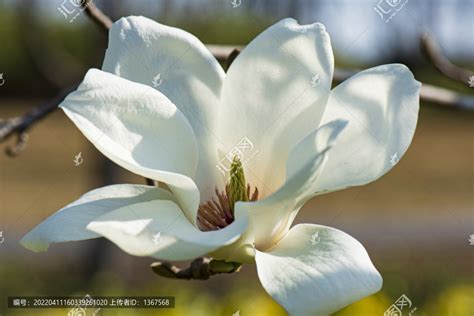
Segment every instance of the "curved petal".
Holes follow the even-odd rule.
[[[184,115],[192,126],[199,146],[199,162],[196,178],[196,182],[199,188],[210,187],[211,192],[220,179],[216,168],[217,160],[216,140],[213,135],[221,87],[225,73],[217,61],[204,45],[194,36],[183,30],[163,25],[144,17],[137,17],[133,16],[120,19],[114,23],[109,33],[109,43],[102,69],[129,80],[151,86],[160,91],[172,101]]]
[[[113,242],[126,252],[136,256],[150,256],[165,260],[189,260],[206,254],[223,246],[228,245],[237,240],[242,232],[247,228],[247,217],[238,218],[230,225],[221,230],[215,231],[202,232],[190,223],[177,204],[168,200],[155,200],[146,202],[129,205],[106,214],[90,223],[87,228],[105,237]]]
[[[374,181],[390,170],[394,166],[407,150],[412,140],[418,120],[420,83],[414,79],[413,75],[406,66],[398,64],[392,64],[372,68],[359,73],[337,86],[332,92],[322,120],[320,124],[337,119],[344,119],[350,122],[348,127],[329,154],[327,163],[318,180],[317,191],[332,191],[355,185],[361,185]]]
[[[258,153],[251,159],[244,155],[243,159],[250,183],[260,187],[264,196],[270,194],[283,184],[285,177],[285,165],[290,148],[315,129],[319,123],[330,92],[334,63],[330,39],[323,25],[319,23],[301,26],[294,19],[284,19],[267,29],[250,43],[239,55],[228,70],[222,90],[219,123],[220,150],[223,155],[236,146],[242,138],[247,137],[253,144]]]
[[[326,161],[327,156],[337,137],[345,127],[347,122],[340,120],[336,120],[321,127],[309,135],[298,144],[291,152],[288,164],[287,180],[283,186],[277,191],[265,199],[254,202],[238,202],[236,205],[236,214],[243,210],[249,214],[250,223],[249,228],[254,239],[256,247],[261,250],[271,247],[287,232],[298,212],[305,202],[312,197],[314,185]]]
[[[26,248],[36,252],[41,251],[46,251],[50,244],[59,242],[76,241],[101,237],[101,236],[86,229],[87,225],[96,218],[121,207],[143,201],[148,201],[156,199],[166,199],[173,200],[172,194],[164,190],[158,188],[141,185],[135,185],[123,184],[121,185],[112,185],[96,189],[85,194],[77,200],[61,209],[49,217],[37,226],[21,239],[20,243]]]
[[[107,157],[119,165],[139,175],[167,183],[178,198],[182,206],[187,212],[190,220],[194,220],[199,202],[199,192],[192,178],[195,174],[198,157],[196,141],[191,127],[179,110],[161,93],[147,86],[132,82],[99,70],[91,69],[87,74],[77,90],[70,94],[60,105],[66,114],[75,124],[92,144]]]
[[[380,290],[382,285],[382,278],[372,263],[365,249],[357,240],[345,233],[336,229],[318,225],[304,224],[294,226],[273,250],[266,252],[256,251],[256,262],[259,279],[266,291],[292,315],[328,315],[364,297],[372,294]]]

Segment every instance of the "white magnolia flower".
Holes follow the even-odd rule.
[[[51,243],[106,237],[129,254],[168,260],[188,260],[205,255],[231,262],[256,263],[259,278],[265,290],[292,315],[326,315],[379,290],[383,281],[362,245],[354,238],[334,228],[311,224],[291,225],[304,202],[317,195],[375,181],[393,167],[390,158],[395,152],[401,158],[411,142],[417,121],[420,85],[405,65],[386,65],[363,71],[330,91],[335,63],[329,37],[322,24],[300,26],[293,19],[286,19],[270,27],[250,43],[235,60],[227,73],[199,40],[185,31],[159,24],[143,17],[121,18],[113,25],[102,70],[91,69],[77,90],[69,95],[60,107],[97,149],[117,164],[134,173],[167,184],[169,191],[155,187],[129,184],[107,186],[91,191],[48,218],[23,238],[22,245],[36,251],[46,250]],[[244,137],[251,141],[258,153],[251,159],[233,160],[233,174],[223,176],[216,166]],[[160,243],[153,243],[153,236],[160,231]],[[153,85],[153,78],[160,74],[160,85]],[[318,85],[311,81],[317,73]]]

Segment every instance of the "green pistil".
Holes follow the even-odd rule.
[[[247,183],[245,177],[244,172],[241,161],[238,157],[234,156],[231,166],[230,174],[229,189],[229,204],[231,209],[234,210],[234,206],[236,202],[241,201],[247,201],[249,200],[247,188]]]

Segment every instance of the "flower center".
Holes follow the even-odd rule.
[[[251,186],[246,182],[243,168],[240,159],[234,156],[231,166],[229,182],[225,185],[225,190],[221,191],[216,187],[215,191],[216,197],[213,197],[208,201],[200,205],[198,210],[197,221],[199,228],[203,231],[219,230],[231,224],[234,220],[234,207],[236,202],[241,201],[257,201],[259,193],[258,188],[255,188],[251,195]]]

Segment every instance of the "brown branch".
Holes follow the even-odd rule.
[[[423,82],[420,91],[420,100],[426,102],[433,103],[438,105],[445,106],[451,108],[470,110],[474,110],[474,97],[467,95],[455,92],[451,90],[444,88],[424,83]],[[334,81],[338,83],[343,81],[347,79],[358,72],[359,70],[354,71],[345,69],[336,69],[334,75]]]
[[[77,85],[72,88],[67,90],[51,101],[41,106],[35,108],[23,115],[5,120],[0,120],[0,142],[4,141],[14,134],[18,135],[18,141],[14,147],[7,148],[6,153],[12,156],[19,154],[25,147],[27,139],[26,131],[33,125],[52,112],[56,109],[58,104],[63,101],[66,95],[77,87]],[[447,89],[427,84],[423,84],[420,93],[420,100],[452,108],[466,109],[470,110],[474,110],[474,97],[454,92]],[[229,65],[237,56],[242,47],[211,45],[206,45],[212,54],[220,61]],[[104,30],[108,30],[112,24],[111,20],[104,14],[89,0],[85,5],[85,10],[92,19]],[[341,69],[335,69],[334,82],[341,82],[354,74],[354,71]]]
[[[439,72],[448,77],[452,79],[466,84],[469,82],[469,78],[474,75],[474,73],[468,70],[462,68],[454,64],[445,56],[443,54],[440,47],[436,41],[433,36],[426,32],[421,35],[420,42],[421,49],[431,63],[437,68]]]
[[[460,94],[448,89],[428,84],[423,84],[420,91],[420,96],[421,100],[427,102],[448,107],[455,108],[470,110],[474,110],[474,97],[468,95]]]
[[[58,97],[44,105],[34,108],[24,115],[8,119],[4,121],[0,121],[0,143],[15,134],[18,134],[20,140],[14,148],[7,148],[7,154],[12,155],[18,154],[25,147],[26,139],[24,133],[33,125],[56,109],[58,104],[64,99],[67,94],[76,88],[74,85],[74,88],[68,89],[66,93],[63,93]],[[474,97],[468,95],[457,93],[447,89],[427,84],[423,84],[421,88],[420,95],[421,101],[428,102],[451,108],[471,110],[474,110]],[[342,82],[357,72],[355,71],[341,69],[335,69],[334,82]],[[219,47],[218,58],[225,51],[231,53],[235,50],[232,46],[227,47]],[[213,47],[216,47],[211,45],[210,49],[214,55]]]
[[[25,114],[21,116],[14,117],[6,120],[0,120],[0,143],[6,140],[10,137],[16,134],[17,136],[17,140],[15,144],[6,148],[7,155],[11,156],[15,156],[21,153],[26,147],[28,139],[27,130],[42,119],[54,111],[69,93],[77,88],[78,84],[77,84],[61,93],[54,99],[44,104],[34,108]],[[93,0],[85,0],[82,5],[86,14],[105,32],[109,30],[113,24],[112,20],[94,5]]]
[[[189,280],[193,279],[198,280],[208,280],[212,275],[227,273],[234,273],[240,271],[241,265],[240,263],[228,262],[221,260],[212,259],[204,257],[205,258],[198,258],[192,261],[189,267],[181,269],[168,262],[160,261],[156,262],[151,265],[152,270],[157,274],[163,277],[177,279],[184,279]]]
[[[16,144],[6,148],[7,155],[12,156],[18,155],[26,147],[27,137],[26,133],[28,129],[54,111],[57,107],[59,103],[61,103],[68,94],[77,88],[77,85],[65,90],[52,100],[34,108],[25,114],[20,116],[14,117],[7,120],[0,120],[0,142],[7,140],[10,137],[16,134],[18,138]]]
[[[26,147],[29,137],[29,135],[25,132],[27,131],[21,131],[17,133],[17,140],[15,144],[10,146],[7,146],[5,151],[8,156],[13,157],[19,155]]]
[[[89,18],[91,18],[96,25],[98,25],[101,30],[107,34],[113,23],[112,20],[99,9],[97,7],[94,3],[93,0],[85,0],[82,5],[85,11]]]

